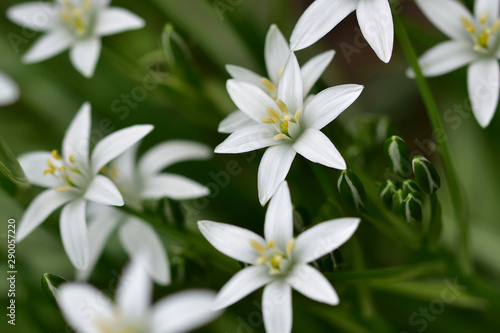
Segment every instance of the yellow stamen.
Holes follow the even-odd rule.
[[[488,17],[488,13],[485,13],[481,15],[480,19],[480,23],[483,25],[485,25],[487,17]]]
[[[294,239],[290,239],[287,243],[286,247],[286,251],[289,255],[293,250],[295,245],[295,241]]]
[[[268,245],[268,248],[273,248],[275,243],[274,240],[270,240],[267,245]]]
[[[497,34],[499,30],[500,26],[500,20],[496,20],[493,24],[491,29],[494,34]]]
[[[283,116],[283,121],[290,121],[292,118],[292,116],[288,114],[287,114]]]
[[[257,241],[253,239],[251,241],[250,239],[250,244],[258,253],[263,254],[266,250],[265,246],[260,243]]]
[[[56,170],[52,169],[47,169],[43,171],[43,175],[45,175],[49,173],[52,174],[54,174],[54,171]]]
[[[471,34],[475,34],[475,30],[476,31],[473,25],[467,18],[463,17],[462,16],[461,21],[462,23]]]
[[[262,120],[262,122],[268,124],[275,123],[275,120],[269,117],[264,117],[260,120]]]
[[[280,68],[279,75],[281,79],[282,73],[283,75],[284,68]]]
[[[278,275],[280,274],[280,270],[275,268],[274,268],[269,271],[270,275]]]
[[[88,11],[86,12],[90,11],[91,7],[91,0],[84,0],[83,5],[83,6],[84,11]]]
[[[288,135],[288,131],[289,127],[288,122],[283,122],[280,126],[283,133],[283,134]]]
[[[299,122],[301,115],[301,108],[298,108],[296,112],[294,117],[297,123],[298,122]]]
[[[54,159],[58,160],[62,160],[62,159],[58,154],[57,150],[52,150],[52,155]]]
[[[288,109],[285,103],[281,100],[276,100],[276,105],[277,103],[278,107],[282,113],[288,113]]]
[[[256,262],[259,266],[260,265],[264,263],[267,262],[268,258],[264,256],[262,256],[258,258]]]
[[[107,173],[108,169],[108,168],[106,165],[104,166],[100,169],[100,173],[105,174]]]
[[[70,163],[74,163],[74,155],[72,154],[71,153],[68,157],[68,159]]]
[[[285,139],[287,136],[284,134],[278,134],[274,136],[273,139],[278,141],[279,140]]]
[[[279,269],[281,261],[284,259],[284,256],[280,254],[275,254],[271,260],[270,261],[271,265],[275,268]]]
[[[70,177],[67,175],[66,175],[65,179],[68,184],[72,186],[76,186],[75,185],[72,181]]]
[[[478,43],[481,47],[486,48],[488,47],[489,34],[491,33],[490,29],[486,29],[479,37],[478,35]]]
[[[278,112],[275,110],[271,108],[269,108],[268,107],[267,112],[271,117],[274,121],[279,121],[281,118]]]
[[[56,188],[56,192],[62,192],[64,191],[72,189],[70,188],[72,187],[68,185],[66,186],[61,186]]]
[[[64,171],[65,169],[65,167],[64,166],[60,166],[59,169],[59,171]]]
[[[261,81],[266,88],[271,92],[275,91],[276,87],[270,80],[266,78],[262,78]]]
[[[118,176],[119,169],[117,165],[113,165],[112,168],[111,173],[110,171],[108,177],[113,180],[117,178]]]

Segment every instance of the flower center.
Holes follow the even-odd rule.
[[[86,35],[89,29],[91,18],[91,0],[62,0],[59,15],[61,19],[72,32],[79,37]]]
[[[47,164],[48,168],[42,173],[45,175],[51,175],[57,178],[61,182],[67,185],[63,185],[56,188],[57,192],[65,191],[74,188],[81,187],[82,183],[82,175],[80,170],[78,169],[72,154],[71,153],[65,161],[60,155],[59,157],[57,150],[52,150],[52,159],[47,159]]]
[[[480,52],[485,52],[491,49],[496,43],[498,33],[500,26],[500,20],[496,20],[493,22],[488,22],[488,13],[484,13],[480,18],[478,23],[475,25],[470,21],[466,18],[462,17],[461,19],[462,23],[472,37],[474,44],[474,50]]]
[[[301,113],[301,108],[300,108],[294,112],[296,113],[292,115],[289,111],[286,105],[283,101],[278,99],[276,100],[277,110],[273,108],[268,108],[267,111],[270,117],[264,117],[261,119],[263,123],[270,124],[274,126],[278,133],[274,137],[275,140],[280,140],[288,138],[292,139],[297,136],[300,131],[299,124]]]
[[[289,272],[292,262],[291,254],[295,245],[295,241],[292,237],[287,243],[286,247],[284,252],[282,249],[276,248],[273,240],[269,241],[265,246],[256,240],[252,239],[250,242],[251,245],[260,255],[257,260],[257,265],[266,265],[269,270],[269,274],[274,275],[283,275]]]
[[[116,307],[113,311],[113,316],[111,319],[97,318],[97,326],[100,333],[144,333],[147,331],[138,323],[133,323],[127,322],[126,318]]]

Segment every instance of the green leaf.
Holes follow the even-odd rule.
[[[8,146],[5,142],[1,136],[0,138],[0,184],[5,190],[11,194],[15,194],[17,190],[17,186],[22,186],[26,187],[29,186],[29,183],[25,176],[20,164]]]
[[[58,307],[57,300],[56,301],[57,288],[62,284],[67,282],[67,280],[59,276],[48,273],[44,273],[41,280],[42,288],[42,289],[45,295],[54,306]]]

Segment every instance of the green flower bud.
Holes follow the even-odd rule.
[[[387,180],[385,186],[381,189],[380,193],[380,197],[381,199],[387,207],[391,207],[393,196],[397,188],[395,184],[392,180]]]
[[[414,193],[409,193],[401,205],[401,208],[403,215],[408,222],[417,221],[422,221],[422,202],[418,194]]]
[[[420,188],[415,180],[411,179],[408,179],[403,182],[403,186],[402,188],[405,195],[407,195],[411,193],[419,193],[421,192]]]
[[[42,275],[41,283],[43,292],[52,304],[57,307],[57,302],[56,298],[58,293],[57,288],[58,287],[63,283],[67,282],[67,280],[63,278],[52,274],[46,273]]]
[[[404,198],[404,194],[402,189],[399,189],[395,191],[392,198],[392,208],[394,212],[399,212],[402,202],[403,204]]]
[[[417,182],[422,191],[427,194],[432,194],[436,192],[436,190],[440,188],[441,184],[440,176],[439,175],[434,167],[425,157],[418,155],[413,158],[413,170]]]
[[[357,211],[361,210],[365,205],[365,190],[361,182],[357,176],[350,170],[343,170],[338,180],[337,184],[340,195],[343,201],[349,209]]]
[[[411,172],[411,166],[408,149],[404,141],[400,137],[396,136],[392,136],[387,139],[384,145],[384,150],[391,169],[393,172],[400,176],[405,177],[409,176]]]

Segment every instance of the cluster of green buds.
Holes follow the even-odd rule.
[[[433,195],[439,189],[441,184],[439,175],[434,167],[425,157],[418,155],[413,157],[411,161],[409,152],[404,140],[397,136],[392,136],[386,140],[384,147],[384,151],[390,167],[389,171],[386,175],[386,182],[380,191],[380,197],[386,206],[395,212],[402,215],[408,222],[418,221],[422,220],[423,195]],[[415,179],[410,178],[413,173]]]

